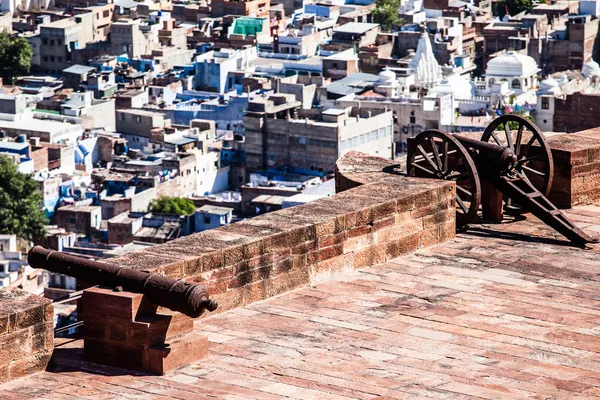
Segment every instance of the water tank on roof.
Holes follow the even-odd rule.
[[[19,135],[16,139],[16,142],[19,143],[26,143],[27,139],[27,136],[24,134]]]

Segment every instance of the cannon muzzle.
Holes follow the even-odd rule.
[[[33,246],[28,255],[28,261],[31,266],[81,279],[101,286],[120,287],[127,291],[145,294],[151,303],[177,311],[191,317],[198,317],[206,310],[213,311],[217,308],[217,304],[214,300],[210,300],[205,286],[200,284],[191,284],[183,280],[170,279],[162,276],[129,268],[116,266],[100,262],[85,259],[46,249],[40,246]]]

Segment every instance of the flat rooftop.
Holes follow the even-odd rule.
[[[366,32],[379,26],[379,24],[373,23],[349,22],[336,28],[335,27],[333,31],[337,33],[350,33],[363,34]]]
[[[591,399],[600,397],[599,331],[600,327],[600,244],[589,250],[574,248],[530,214],[525,219],[491,225],[476,223],[472,229],[449,241],[385,263],[347,273],[342,278],[303,288],[241,308],[195,321],[196,332],[208,334],[211,349],[206,359],[162,377],[144,375],[83,362],[82,340],[57,339],[53,366],[48,371],[0,385],[0,399],[78,398],[111,399],[286,399],[427,399],[513,399],[534,398]],[[590,234],[600,234],[600,205],[578,206],[566,213]]]

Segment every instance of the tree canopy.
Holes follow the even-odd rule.
[[[182,215],[189,215],[195,212],[196,208],[193,202],[187,199],[176,197],[162,196],[157,199],[153,200],[150,205],[150,212],[160,213]]]
[[[14,234],[26,240],[33,241],[43,238],[45,232],[46,217],[42,208],[43,198],[39,188],[38,183],[29,176],[19,172],[14,162],[9,158],[5,156],[0,156],[0,234]]]
[[[376,0],[376,7],[373,11],[372,14],[374,22],[378,23],[383,31],[388,32],[401,23],[401,19],[398,12],[401,4],[401,0]]]
[[[12,83],[15,77],[29,72],[31,66],[32,52],[29,42],[25,38],[21,38],[16,36],[12,36],[5,31],[0,31],[0,75],[6,83]]]
[[[528,10],[532,7],[532,0],[503,0],[498,2],[496,6],[496,11],[499,17],[502,18],[506,15],[507,8],[509,13],[512,16],[517,14],[523,11]]]

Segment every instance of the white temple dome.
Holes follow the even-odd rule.
[[[569,82],[569,80],[566,74],[562,74],[560,81],[558,81],[560,87],[561,87]]]
[[[581,71],[582,75],[586,77],[600,76],[600,65],[596,62],[593,60],[591,60],[585,64],[584,65]]]
[[[491,76],[523,77],[527,77],[536,74],[539,70],[538,65],[532,57],[517,53],[513,51],[509,51],[506,53],[494,58],[487,63],[486,75]]]
[[[396,74],[387,67],[381,71],[378,76],[378,83],[382,84],[393,85],[394,83],[398,83],[397,79]]]
[[[549,76],[540,83],[540,89],[537,94],[550,94],[554,95],[562,93],[560,88],[559,86],[559,82],[550,76]]]
[[[452,93],[456,99],[471,99],[473,94],[473,88],[471,82],[460,76],[452,76],[449,78],[445,79],[439,84],[429,90],[428,94],[432,94],[435,93],[439,95],[450,93]]]
[[[540,84],[540,88],[550,89],[551,88],[560,86],[559,85],[559,84],[552,76],[548,76],[547,78],[543,80]]]

